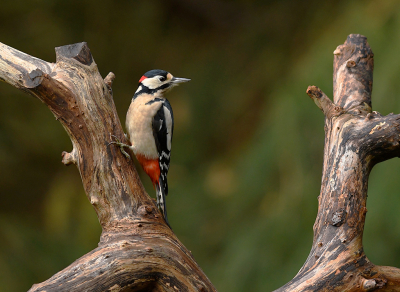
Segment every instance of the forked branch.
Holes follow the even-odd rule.
[[[126,140],[113,102],[111,86],[115,76],[112,72],[103,80],[85,42],[56,48],[56,63],[49,63],[18,51],[0,43],[0,79],[36,97],[46,104],[70,136],[74,149],[69,153],[63,152],[63,164],[76,164],[80,173],[85,191],[89,200],[96,212],[102,227],[102,233],[99,246],[44,282],[34,285],[29,291],[215,291],[214,287],[192,257],[191,253],[181,244],[169,227],[167,227],[152,199],[146,194],[132,161],[127,160],[116,147],[108,147],[111,133],[124,142]]]
[[[368,180],[371,169],[377,163],[400,155],[400,129],[399,125],[400,115],[382,116],[371,109],[372,76],[373,68],[373,54],[365,37],[360,35],[350,35],[344,44],[337,48],[334,53],[334,103],[318,88],[311,85],[306,92],[325,114],[325,142],[323,172],[317,219],[314,225],[314,238],[311,251],[305,263],[293,280],[275,291],[372,291],[378,288],[382,291],[400,291],[400,269],[375,265],[369,261],[363,250],[362,238],[367,210],[366,205]]]

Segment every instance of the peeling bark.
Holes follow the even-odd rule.
[[[67,165],[75,164],[79,170],[87,197],[95,210],[102,228],[99,246],[44,282],[33,285],[30,291],[217,291],[197,264],[189,251],[185,248],[172,231],[165,223],[155,204],[145,191],[132,161],[125,158],[117,147],[107,146],[111,139],[110,134],[117,136],[121,141],[127,143],[113,102],[111,86],[115,76],[112,72],[103,80],[86,43],[80,43],[56,48],[56,63],[49,63],[33,57],[0,43],[0,79],[36,97],[45,103],[70,136],[74,148],[70,153],[64,152],[62,162]]]
[[[366,205],[368,182],[369,175],[373,166],[380,162],[400,155],[400,115],[381,116],[378,112],[372,112],[371,101],[373,65],[373,54],[365,37],[361,35],[349,35],[345,43],[334,50],[334,94],[333,103],[317,86],[309,86],[307,93],[325,114],[325,141],[323,171],[320,194],[318,198],[319,204],[318,213],[314,226],[314,237],[311,251],[306,261],[294,279],[275,291],[372,291],[378,289],[382,291],[400,291],[400,269],[391,267],[377,266],[369,261],[363,250],[362,238],[367,210]]]

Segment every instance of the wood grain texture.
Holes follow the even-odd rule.
[[[112,140],[110,134],[117,136],[122,142],[127,143],[113,101],[111,86],[115,76],[112,72],[103,80],[86,42],[56,48],[56,63],[49,63],[18,51],[0,43],[0,79],[36,97],[45,103],[70,136],[73,146],[72,152],[63,152],[62,162],[67,165],[75,164],[79,170],[87,197],[95,210],[102,228],[102,233],[98,247],[42,283],[33,285],[29,291],[214,291],[216,290],[197,264],[191,254],[180,242],[172,231],[165,223],[155,204],[145,191],[132,161],[125,158],[117,147],[107,144]]]
[[[318,213],[314,226],[314,236],[312,248],[306,261],[294,279],[276,291],[372,291],[378,289],[382,291],[400,291],[400,268],[377,266],[370,262],[363,250],[362,238],[367,210],[366,205],[368,180],[371,169],[377,163],[400,155],[400,115],[383,116],[376,112],[372,112],[371,103],[373,65],[374,65],[373,53],[365,37],[361,35],[350,35],[344,44],[339,46],[334,52],[334,103],[317,86],[310,86],[306,91],[325,115],[325,141],[323,171],[320,194],[318,198],[319,204]]]

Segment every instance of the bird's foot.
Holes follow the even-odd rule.
[[[130,155],[124,150],[125,147],[130,148],[132,147],[128,145],[123,143],[114,135],[110,135],[112,134],[109,135],[115,139],[115,141],[112,141],[107,144],[107,146],[112,145],[110,144],[115,144],[120,147],[120,149],[123,154],[126,158],[131,159]]]

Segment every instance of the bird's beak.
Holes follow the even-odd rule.
[[[182,83],[190,81],[192,79],[185,78],[173,77],[171,80],[171,81],[174,85],[177,84],[175,85]]]

